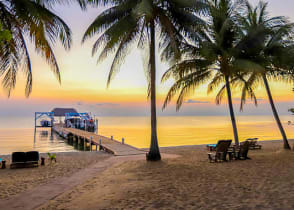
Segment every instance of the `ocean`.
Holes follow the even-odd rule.
[[[158,117],[158,138],[160,147],[207,144],[210,143],[215,143],[220,139],[233,139],[232,127],[229,116],[184,116],[180,117]],[[6,118],[2,117],[0,120],[0,154],[10,154],[15,151],[24,151],[37,150],[41,152],[71,152],[76,151],[72,146],[65,143],[61,138],[56,135],[51,133],[51,129],[45,128],[37,128],[35,137],[34,134],[34,117],[26,118]],[[148,148],[150,143],[150,117],[98,117],[99,123],[98,133],[108,137],[112,136],[119,141],[124,138],[126,143],[139,148]],[[237,116],[237,123],[240,141],[250,138],[256,137],[262,140],[277,140],[281,139],[279,131],[272,116]],[[288,125],[288,121],[293,121],[292,115],[280,116],[288,137],[290,139],[294,138],[294,125]]]

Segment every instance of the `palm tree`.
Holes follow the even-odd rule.
[[[151,138],[150,151],[146,156],[147,160],[160,160],[161,158],[158,144],[157,133],[156,102],[156,66],[155,62],[156,40],[156,34],[160,28],[159,38],[160,36],[159,47],[165,49],[164,53],[177,57],[179,54],[179,42],[184,34],[189,34],[190,25],[195,25],[203,21],[194,15],[195,10],[190,8],[195,8],[200,10],[205,7],[205,2],[201,0],[96,0],[96,4],[107,4],[111,6],[95,19],[93,23],[89,26],[84,35],[83,42],[96,34],[101,34],[93,46],[92,54],[94,55],[99,47],[103,44],[103,49],[97,61],[101,61],[106,58],[109,54],[113,53],[114,55],[108,78],[108,86],[133,45],[137,44],[139,48],[148,50],[148,65],[145,69],[147,73],[147,77],[149,81],[148,94],[151,100]]]
[[[189,44],[184,47],[182,51],[184,52],[186,58],[173,66],[164,74],[162,80],[163,82],[172,77],[176,80],[170,89],[167,95],[163,108],[165,108],[172,98],[179,93],[177,101],[177,111],[180,108],[185,97],[192,92],[200,85],[211,81],[208,86],[208,93],[210,93],[218,87],[219,85],[224,84],[221,88],[216,97],[216,103],[220,104],[223,97],[226,92],[227,96],[235,143],[237,146],[239,143],[237,127],[234,112],[232,100],[231,87],[238,87],[244,76],[236,67],[234,62],[235,48],[239,40],[239,30],[240,30],[238,22],[239,12],[242,11],[243,6],[242,2],[234,2],[230,0],[211,0],[209,3],[209,13],[207,26],[196,33],[200,33],[203,39],[199,43]],[[254,94],[249,87],[246,91],[249,92],[252,97],[255,98]]]
[[[286,82],[293,78],[293,74],[289,74],[294,66],[294,41],[293,37],[294,25],[293,23],[289,23],[285,17],[269,17],[267,10],[267,3],[262,2],[261,1],[257,7],[253,8],[251,4],[247,1],[247,12],[246,16],[241,18],[243,37],[238,47],[240,52],[238,60],[243,63],[246,63],[252,73],[247,81],[247,85],[254,89],[256,87],[261,83],[263,83],[265,87],[272,110],[275,119],[283,139],[284,149],[290,149],[286,134],[283,127],[276,109],[268,81],[268,78],[282,79]],[[244,104],[245,96],[242,96],[242,104]]]
[[[64,21],[50,10],[50,6],[53,2],[61,4],[62,0],[2,0],[0,3],[0,12],[2,27],[11,33],[11,39],[2,42],[0,52],[0,76],[3,76],[2,86],[7,90],[9,97],[16,84],[16,76],[19,69],[23,69],[26,75],[26,87],[25,92],[28,97],[32,90],[32,70],[30,56],[25,38],[25,37],[29,37],[37,52],[43,57],[44,57],[59,81],[60,83],[60,73],[58,65],[52,49],[52,45],[58,38],[66,49],[69,49],[71,45],[71,31]]]

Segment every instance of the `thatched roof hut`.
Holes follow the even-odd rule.
[[[79,113],[73,108],[55,108],[51,111],[53,112],[55,117],[64,117],[65,115],[65,113]]]

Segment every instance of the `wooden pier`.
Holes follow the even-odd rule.
[[[66,128],[59,124],[60,125],[54,125],[53,130],[54,131],[61,136],[66,139],[70,142],[74,142],[78,144],[79,145],[83,145],[84,148],[86,148],[88,144],[90,148],[90,151],[92,151],[92,146],[94,145],[96,146],[96,150],[103,150],[110,153],[115,154],[113,155],[117,156],[138,155],[147,153],[143,151],[130,145],[126,144],[123,141],[122,143],[113,139],[93,133],[73,128]]]

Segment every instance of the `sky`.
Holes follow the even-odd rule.
[[[105,8],[90,8],[86,11],[82,11],[76,4],[69,6],[54,6],[53,11],[61,17],[71,28],[73,37],[73,45],[70,51],[65,51],[59,43],[56,43],[53,48],[60,68],[62,81],[61,86],[46,63],[40,56],[34,52],[34,48],[29,44],[29,51],[31,55],[33,71],[33,91],[30,97],[26,98],[24,93],[25,79],[21,72],[18,76],[16,89],[13,91],[12,96],[8,99],[4,91],[0,88],[0,116],[33,116],[34,111],[49,111],[55,107],[72,107],[76,108],[81,112],[87,111],[99,116],[149,116],[149,102],[147,99],[147,83],[143,68],[142,53],[135,48],[130,53],[121,68],[120,73],[118,73],[108,89],[106,87],[108,72],[111,62],[111,58],[107,59],[103,62],[97,64],[97,60],[98,54],[92,57],[91,52],[92,46],[98,35],[95,36],[82,45],[81,40],[84,32],[90,24]],[[196,90],[194,94],[187,98],[180,112],[176,113],[174,102],[163,112],[161,108],[163,101],[172,81],[162,84],[160,83],[160,79],[163,74],[168,68],[168,64],[160,62],[157,55],[157,95],[158,115],[227,115],[228,111],[226,101],[220,106],[216,106],[214,99],[216,94],[206,95],[206,84]],[[292,85],[275,82],[271,82],[272,92],[280,114],[288,115],[288,109],[292,107],[294,99],[294,94],[292,91]],[[249,101],[243,112],[239,112],[239,91],[233,91],[234,103],[237,115],[264,115],[271,114],[271,110],[268,104],[264,88],[260,87],[257,91],[259,105],[257,108]],[[269,0],[269,11],[272,16],[282,15],[287,17],[294,22],[294,15],[292,11],[294,4],[294,0]],[[251,0],[252,4],[257,4],[258,0]]]

